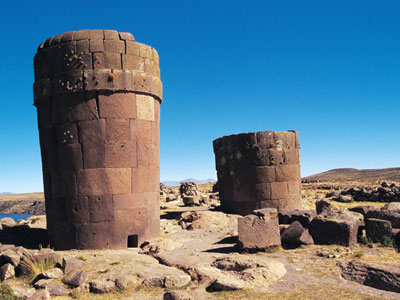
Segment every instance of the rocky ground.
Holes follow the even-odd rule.
[[[61,251],[53,252],[46,248],[46,242],[42,234],[45,227],[45,217],[33,217],[15,226],[11,220],[5,220],[0,237],[8,237],[7,244],[42,246],[42,250],[29,250],[29,256],[39,257],[43,254],[57,254],[57,271],[53,271],[53,278],[47,274],[41,274],[32,285],[26,276],[12,276],[12,269],[19,275],[21,258],[28,256],[25,250],[0,245],[1,259],[0,278],[12,287],[20,295],[30,296],[39,291],[43,294],[40,299],[103,299],[298,299],[400,299],[400,293],[387,291],[359,284],[351,271],[355,263],[377,264],[380,274],[384,274],[400,287],[400,271],[392,267],[400,262],[400,255],[395,247],[375,243],[356,244],[349,247],[334,245],[308,245],[293,249],[274,247],[265,251],[242,252],[237,246],[238,236],[237,215],[229,215],[218,211],[217,194],[212,192],[212,184],[196,187],[189,184],[183,188],[186,196],[181,197],[178,188],[164,188],[161,194],[161,227],[160,238],[149,241],[141,247],[121,250]],[[345,209],[365,204],[361,202],[351,202],[345,203],[334,201],[334,197],[325,197],[329,191],[342,191],[347,187],[334,185],[329,189],[321,188],[321,183],[303,184],[303,209],[315,209],[315,202],[323,199],[336,208]],[[18,226],[30,238],[16,239],[15,230]],[[367,202],[369,206],[382,207],[387,203]],[[366,266],[356,266],[360,278]],[[384,273],[388,265],[390,273]],[[10,250],[17,253],[14,257]],[[45,281],[39,283],[39,278]]]

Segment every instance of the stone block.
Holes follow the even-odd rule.
[[[79,55],[87,54],[91,57],[92,56],[88,53],[90,52],[89,45],[89,40],[87,39],[83,40],[76,41],[76,53]]]
[[[128,194],[113,195],[113,199],[114,207],[115,210],[122,210],[134,208],[145,208],[149,206],[147,204],[148,198],[144,197],[141,193],[130,193]]]
[[[271,195],[272,187],[271,183],[259,183],[257,184],[249,185],[248,190],[250,196],[249,200],[256,199],[258,199],[258,201],[267,200],[271,199]]]
[[[136,118],[137,115],[136,110],[136,97],[138,96],[133,93],[115,93],[109,94],[104,95],[99,93],[99,102],[100,118]]]
[[[69,198],[66,203],[67,219],[69,223],[81,224],[79,223],[88,223],[90,220],[89,210],[88,197],[86,196],[78,196]]]
[[[77,172],[77,179],[78,193],[81,195],[87,195],[89,196],[113,194],[127,194],[131,192],[131,169],[127,168],[97,168],[95,169],[82,169]]]
[[[144,67],[145,63],[143,58],[139,56],[133,55],[123,54],[122,57],[122,65],[124,70],[131,70],[144,71],[145,68]]]
[[[90,42],[90,52],[95,53],[100,53],[104,52],[104,44],[103,39],[91,39]]]
[[[131,55],[140,56],[140,47],[137,42],[132,41],[130,40],[126,40],[126,54]]]
[[[105,144],[105,163],[106,167],[111,168],[120,168],[124,167],[137,168],[137,155],[136,142],[124,141],[112,141]]]
[[[137,119],[144,120],[153,121],[155,120],[154,105],[154,98],[150,96],[144,95],[138,95],[140,94],[136,95]]]
[[[247,202],[251,201],[252,197],[252,195],[250,192],[250,186],[248,185],[235,184],[232,190],[231,201],[234,202]]]
[[[132,34],[127,32],[119,32],[119,36],[121,40],[132,41],[134,41],[134,38]]]
[[[112,221],[114,218],[114,213],[113,196],[111,195],[103,195],[99,196],[89,196],[88,199],[90,219],[90,222],[93,223],[109,221]]]
[[[299,222],[304,228],[308,228],[311,222],[316,215],[316,211],[312,210],[298,210],[290,211],[284,210],[279,212],[279,223],[282,224],[290,224],[294,222]]]
[[[273,166],[262,166],[260,167],[255,167],[251,168],[248,172],[250,177],[253,181],[253,183],[270,183],[275,182],[275,167]]]
[[[334,244],[346,246],[350,246],[357,243],[357,239],[358,229],[361,223],[360,218],[362,218],[362,214],[356,214],[360,216],[356,216],[355,217],[354,213],[347,211],[333,211],[329,214],[320,214],[315,217],[310,224],[309,228],[309,232],[313,238],[314,242],[317,244]]]
[[[285,230],[284,231],[281,236],[281,242],[283,247],[290,249],[296,248],[302,245],[307,245],[314,244],[314,242],[307,229],[304,228],[300,222],[296,221],[295,221]]]
[[[278,218],[267,218],[263,219],[258,217],[254,215],[248,215],[238,219],[238,237],[239,245],[244,249],[262,249],[267,248],[273,246],[278,246],[281,244],[279,227]]]
[[[68,94],[59,95],[55,96],[53,100],[53,120],[57,123],[71,122],[89,120],[98,119],[99,117],[96,102],[96,96],[92,93],[66,93]]]
[[[125,53],[125,42],[118,39],[118,40],[105,39],[104,42],[104,50],[105,52],[118,53]]]
[[[390,221],[377,219],[370,218],[365,220],[365,225],[366,235],[368,239],[369,240],[376,243],[377,242],[382,242],[387,241],[392,238],[392,226]]]
[[[79,144],[59,144],[58,147],[57,156],[58,160],[58,166],[59,170],[78,170],[83,168],[83,159],[81,145]]]
[[[378,209],[370,210],[366,213],[365,217],[368,219],[372,218],[390,221],[393,228],[400,228],[400,212],[387,210],[383,209]]]
[[[68,144],[74,144],[79,143],[79,139],[77,131],[77,124],[75,123],[64,123],[57,126],[56,125],[57,134],[57,138],[58,144],[63,144],[61,145]]]
[[[286,198],[289,194],[287,182],[272,182],[271,185],[271,199],[275,199]]]
[[[131,135],[131,139],[132,141],[136,141],[141,143],[145,143],[158,144],[158,129],[157,131],[158,126],[159,125],[154,122],[146,120],[132,119],[130,121]]]
[[[77,233],[77,249],[106,249],[111,248],[111,241],[110,222],[100,222],[96,223],[92,223],[82,224],[76,229]]]
[[[100,140],[94,141],[87,141],[82,143],[82,147],[83,163],[84,168],[102,168],[106,166],[105,157],[105,142]]]
[[[119,34],[116,30],[104,30],[104,40],[118,40],[120,39]]]
[[[279,165],[275,166],[275,181],[279,182],[290,181],[296,181],[296,182],[300,181],[300,168],[299,164],[281,164],[283,165]]]
[[[153,54],[152,47],[141,43],[137,43],[139,46],[139,53],[141,57],[149,59],[153,59]]]
[[[150,192],[154,192],[159,190],[159,169],[155,167],[143,166],[139,166],[136,168],[132,168],[132,192],[135,193]]]
[[[94,69],[115,69],[119,70],[122,69],[121,66],[121,55],[118,53],[111,53],[105,52],[107,53],[94,53],[93,56],[93,65]]]
[[[106,140],[109,141],[130,141],[131,139],[131,134],[130,119],[125,118],[107,118],[106,121]]]
[[[79,131],[79,139],[81,143],[90,142],[88,143],[100,142],[105,141],[106,135],[106,121],[103,119],[96,119],[94,120],[82,121],[78,123]]]
[[[155,145],[153,144],[142,143],[138,142],[137,145],[137,162],[138,166],[156,166],[157,160],[157,150]]]

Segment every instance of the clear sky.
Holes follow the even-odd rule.
[[[178,180],[190,177],[201,179],[216,178],[212,142],[217,137],[237,133],[267,130],[298,130],[300,135],[302,176],[340,167],[369,168],[400,167],[400,1],[341,0],[329,1],[199,1],[195,0],[175,1],[60,1],[3,1],[0,13],[1,57],[0,88],[0,192],[27,192],[42,191],[41,161],[35,108],[33,104],[33,57],[39,44],[47,38],[67,31],[83,29],[113,29],[132,32],[137,41],[156,47],[160,56],[161,79],[164,85],[164,102],[161,107],[161,180]]]

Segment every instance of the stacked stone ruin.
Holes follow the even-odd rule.
[[[226,136],[217,139],[213,141],[218,179],[219,194],[221,202],[221,207],[224,212],[245,215],[250,214],[254,209],[269,208],[275,208],[279,210],[292,210],[301,208],[300,166],[298,133],[294,131],[282,132],[264,131]]]
[[[42,159],[48,231],[51,245],[58,249],[85,248],[122,248],[138,246],[144,240],[159,235],[159,132],[160,104],[162,100],[162,85],[160,80],[159,59],[156,50],[149,46],[136,42],[132,34],[108,30],[83,30],[69,32],[52,37],[40,44],[34,59],[35,74],[34,93],[34,104],[37,108]]]

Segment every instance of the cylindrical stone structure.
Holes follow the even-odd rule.
[[[160,104],[162,100],[162,84],[160,80],[159,59],[156,50],[149,46],[136,42],[132,34],[113,30],[79,30],[54,36],[41,43],[34,58],[35,77],[34,90],[34,104],[37,108],[43,172],[48,234],[51,245],[57,249],[92,249],[138,247],[145,239],[159,236],[159,136]]]
[[[221,203],[221,209],[225,212],[246,215],[256,209],[267,208],[276,208],[280,210],[288,210],[301,209],[300,163],[299,156],[299,146],[298,133],[294,131],[282,132],[262,131],[221,137],[213,141],[218,181],[219,195]]]

